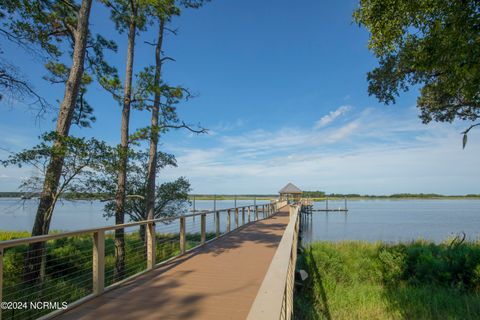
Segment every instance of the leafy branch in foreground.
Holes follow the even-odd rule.
[[[464,121],[477,121],[480,117],[480,43],[479,39],[480,21],[480,2],[476,0],[459,1],[455,0],[421,0],[417,1],[403,0],[361,0],[359,9],[355,11],[354,18],[357,23],[366,27],[370,33],[369,47],[379,60],[379,66],[368,73],[369,94],[377,97],[379,101],[387,104],[394,103],[400,91],[408,91],[411,87],[420,86],[420,94],[417,100],[417,106],[420,110],[420,117],[425,124],[431,121],[452,122],[456,119]],[[478,124],[474,124],[463,132],[463,147],[467,142],[467,133]]]
[[[104,142],[94,138],[88,139],[69,136],[67,137],[59,137],[57,133],[53,132],[43,134],[40,138],[41,142],[29,149],[25,149],[17,153],[13,153],[5,160],[1,160],[0,163],[5,166],[16,166],[20,167],[29,166],[35,169],[34,174],[24,180],[20,186],[21,191],[32,193],[39,193],[42,189],[47,172],[48,165],[51,157],[63,157],[64,161],[58,188],[55,193],[53,198],[54,200],[52,205],[49,209],[45,223],[47,228],[49,224],[55,204],[61,195],[65,193],[73,193],[86,192],[85,183],[93,177],[111,148]],[[61,140],[62,144],[55,144],[57,140]]]
[[[145,200],[147,196],[148,172],[148,165],[149,153],[130,149],[128,154],[127,179],[129,182],[126,186],[126,191],[124,211],[131,221],[139,221],[148,219]],[[106,217],[115,217],[115,209],[116,179],[118,170],[121,148],[111,148],[104,156],[101,165],[98,169],[96,174],[91,176],[87,184],[87,189],[104,195]],[[190,190],[190,184],[186,178],[181,177],[173,181],[155,185],[154,214],[153,218],[169,217],[185,212],[188,201],[188,193]],[[157,174],[163,169],[167,167],[177,167],[176,161],[174,155],[158,152],[155,165]]]

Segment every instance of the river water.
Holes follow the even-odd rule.
[[[315,212],[304,220],[303,241],[308,242],[318,240],[327,240],[331,241],[348,240],[387,241],[391,242],[402,241],[408,241],[420,238],[440,242],[460,232],[465,232],[468,238],[472,240],[480,238],[480,200],[457,200],[362,200],[348,201],[348,213],[338,212]],[[106,219],[103,215],[103,209],[104,203],[97,201],[63,201],[57,205],[52,220],[51,230],[60,230],[65,231],[113,225],[114,219]],[[21,201],[20,199],[0,198],[0,230],[23,230],[30,231],[32,227],[38,202],[34,200]],[[195,210],[213,210],[215,202],[207,200],[196,200],[195,205]],[[233,200],[216,201],[216,209],[232,208],[236,205]],[[329,200],[329,208],[343,208],[345,202]],[[253,205],[254,200],[237,200],[237,206]],[[315,202],[315,208],[325,208],[325,202]],[[268,202],[259,200],[256,204],[262,204]]]
[[[80,201],[60,201],[56,206],[52,219],[50,230],[55,230],[68,231],[91,228],[114,225],[114,218],[107,219],[103,215],[104,202],[79,200]],[[34,199],[24,201],[17,198],[0,198],[0,230],[31,231],[33,225],[38,204],[38,200]],[[197,200],[195,203],[195,210],[213,210],[214,206],[218,209],[225,209],[235,207],[235,200],[217,200],[216,202],[208,200]],[[237,207],[255,204],[254,200],[236,200]],[[263,200],[256,200],[258,205],[270,202]],[[193,202],[192,202],[189,210],[193,210]]]
[[[362,200],[348,201],[348,213],[340,212],[314,212],[310,215],[304,216],[303,242],[306,243],[317,240],[339,241],[344,240],[386,241],[388,242],[409,241],[420,238],[437,242],[441,242],[454,235],[464,232],[470,240],[480,239],[480,200],[458,200],[442,199],[440,200]],[[344,201],[329,201],[329,209],[344,207]],[[325,202],[316,202],[313,208],[325,209]]]

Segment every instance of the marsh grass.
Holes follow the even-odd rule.
[[[306,270],[310,276],[302,285],[297,287],[295,298],[295,318],[300,319],[480,319],[480,244],[472,242],[468,243],[453,243],[436,244],[420,241],[404,244],[390,244],[347,241],[338,243],[326,242],[317,242],[308,247],[299,258],[297,268]]]

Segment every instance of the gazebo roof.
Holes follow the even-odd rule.
[[[291,183],[289,183],[278,192],[281,194],[301,194],[302,192],[302,190],[301,190],[297,187]]]

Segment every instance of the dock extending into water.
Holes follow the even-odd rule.
[[[264,205],[225,209],[224,215],[219,211],[202,213],[169,219],[168,229],[179,228],[179,237],[171,241],[178,241],[179,254],[167,260],[157,262],[160,250],[166,250],[158,243],[165,238],[158,233],[162,221],[145,221],[123,225],[0,242],[0,261],[3,262],[4,253],[18,246],[88,235],[92,236],[91,272],[85,275],[86,279],[90,276],[90,285],[84,285],[87,294],[77,300],[69,301],[66,310],[34,313],[20,312],[14,315],[3,310],[0,319],[35,318],[40,315],[44,319],[254,319],[290,319],[293,312],[293,293],[301,204],[290,205],[284,200]],[[139,227],[143,225],[146,231],[146,260],[144,270],[120,281],[107,281],[105,245],[109,232],[121,228]],[[13,291],[7,291],[2,281],[7,280],[9,290],[20,288],[42,299],[43,288],[37,286],[25,287],[24,283],[14,284],[15,280],[3,271],[3,263],[0,263],[0,287],[0,298],[10,299]],[[199,215],[201,224],[198,230],[201,236],[198,245],[188,249],[189,233],[194,231],[189,219]],[[79,274],[69,274],[66,268],[59,277],[63,281],[73,280]],[[215,232],[207,240],[209,220]],[[45,254],[47,267],[56,262],[50,260],[50,255]],[[56,296],[49,299],[62,299],[64,292],[58,291]],[[134,251],[127,250],[127,260]],[[143,250],[142,243],[134,250]],[[222,218],[226,224],[222,227]]]
[[[344,203],[344,207],[342,208],[329,208],[329,200],[327,197],[325,200],[325,208],[319,208],[314,206],[315,202],[310,199],[302,199],[301,203],[302,205],[301,211],[305,214],[311,214],[314,212],[341,212],[348,213],[347,201],[347,197],[343,199]]]

